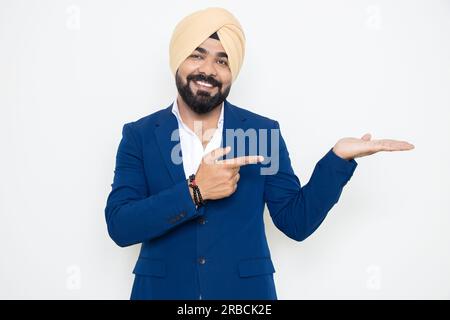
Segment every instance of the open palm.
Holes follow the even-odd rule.
[[[355,158],[367,156],[382,151],[405,151],[409,150],[414,149],[414,145],[413,145],[406,141],[395,140],[391,139],[387,139],[371,140],[371,134],[367,133],[361,139],[349,137],[343,138],[339,140],[333,148],[333,151],[340,157],[344,159],[349,160]]]

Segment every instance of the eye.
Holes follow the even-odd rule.
[[[219,62],[218,60],[219,64],[221,64],[225,66],[229,65],[227,64],[229,63],[225,60],[219,60]]]
[[[197,54],[193,54],[192,56],[191,54],[191,57],[197,59],[197,58],[201,59],[202,57],[201,56]]]

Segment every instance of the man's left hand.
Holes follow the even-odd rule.
[[[389,139],[371,140],[371,134],[367,133],[361,139],[348,137],[340,139],[333,148],[333,152],[340,157],[346,160],[350,160],[355,158],[367,156],[382,151],[404,151],[414,149],[414,145],[404,141],[395,140]]]

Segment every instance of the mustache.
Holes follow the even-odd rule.
[[[191,75],[187,77],[187,81],[201,81],[210,84],[214,87],[218,87],[220,88],[222,84],[211,76],[208,77],[201,74],[197,75]]]

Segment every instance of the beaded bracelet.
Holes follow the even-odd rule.
[[[189,187],[191,187],[193,189],[194,201],[197,207],[200,207],[204,205],[205,203],[201,195],[200,189],[196,183],[195,178],[195,174],[193,174],[189,176]]]

